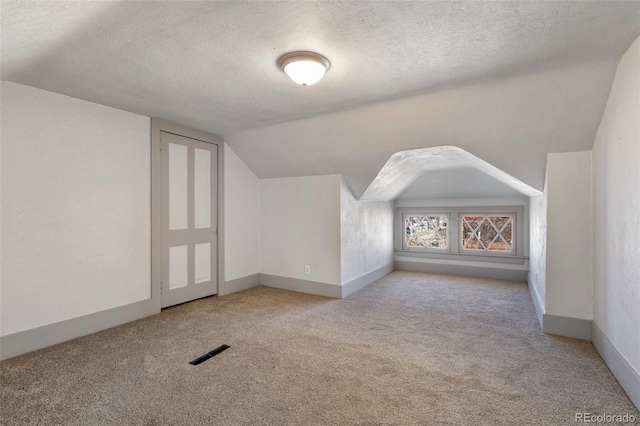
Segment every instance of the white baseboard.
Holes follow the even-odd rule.
[[[342,286],[337,284],[332,284],[293,278],[260,273],[260,285],[269,287],[298,292],[317,295],[334,298],[342,298]]]
[[[591,333],[592,343],[610,370],[635,406],[640,410],[640,375],[622,355],[615,347],[596,323],[591,320]]]
[[[381,267],[345,283],[342,286],[342,299],[358,291],[372,283],[391,273],[394,269],[394,263],[393,261]]]
[[[375,270],[354,279],[342,285],[332,284],[294,278],[273,275],[260,273],[260,285],[292,291],[334,298],[344,298],[358,291],[390,273],[394,270],[394,262],[391,262]]]
[[[576,338],[589,341],[591,340],[591,320],[553,315],[545,313],[545,308],[539,293],[538,293],[535,281],[529,272],[528,279],[528,285],[530,294],[536,313],[541,328],[544,333]]]
[[[544,314],[544,306],[538,293],[533,278],[529,274],[529,289],[536,313],[542,329],[545,333],[577,338],[585,340],[590,340],[597,351],[636,407],[640,409],[640,375],[619,352],[596,323],[592,320],[588,320]]]
[[[130,304],[0,337],[0,360],[6,359],[57,344],[156,314],[161,311],[157,300],[150,299]],[[592,341],[595,348],[636,407],[640,408],[640,375],[619,352],[595,322],[591,320],[578,319],[545,314],[539,295],[531,280],[529,288],[539,321],[544,332]],[[220,294],[228,294],[260,285],[336,298],[346,297],[393,271],[393,262],[369,273],[348,282],[344,286],[265,274],[255,274],[226,282],[220,290]]]
[[[0,360],[6,359],[47,347],[110,328],[143,318],[160,312],[160,306],[157,300],[149,299],[110,309],[23,331],[0,337]]]
[[[159,300],[149,299],[143,301],[130,304],[15,333],[0,337],[0,360],[6,359],[67,341],[156,314],[160,312]],[[392,263],[348,282],[345,287],[337,285],[258,273],[225,282],[220,285],[219,292],[221,296],[248,289],[260,285],[335,298],[341,298],[353,293],[392,271],[393,267]]]
[[[219,287],[219,296],[229,295],[230,294],[241,291],[260,285],[260,273],[256,273],[254,274],[232,280],[223,282]]]
[[[591,320],[546,314],[544,313],[542,329],[544,333],[574,338],[591,341]]]

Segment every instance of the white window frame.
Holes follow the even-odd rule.
[[[451,213],[439,211],[412,210],[401,213],[402,230],[401,239],[401,246],[403,251],[420,252],[447,253],[451,253],[452,242],[451,237]],[[446,216],[447,220],[447,225],[446,229],[447,233],[447,249],[435,248],[426,248],[408,247],[405,245],[406,239],[405,218],[409,216]]]
[[[517,249],[517,225],[518,227],[517,214],[514,212],[488,212],[467,211],[458,213],[459,233],[458,242],[459,252],[462,253],[472,255],[495,256],[515,256]],[[464,248],[463,231],[464,231],[463,220],[463,216],[510,216],[512,223],[512,246],[510,251],[499,251],[497,250],[493,251],[486,249],[482,250],[474,249],[468,249]]]
[[[395,252],[398,257],[419,257],[432,259],[473,261],[524,264],[527,258],[525,246],[528,240],[525,234],[527,228],[526,223],[527,218],[524,205],[496,206],[466,206],[456,207],[430,207],[418,206],[396,207],[394,232],[395,236]],[[468,215],[511,215],[515,218],[513,230],[513,248],[511,252],[495,252],[475,250],[462,250],[462,227],[461,214]],[[408,248],[404,246],[404,218],[408,215],[448,215],[449,219],[448,228],[448,243],[449,250]]]

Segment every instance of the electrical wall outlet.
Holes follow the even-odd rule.
[[[305,265],[304,272],[305,275],[310,275],[311,273],[311,269],[310,265]]]

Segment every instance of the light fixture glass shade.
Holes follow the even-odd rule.
[[[304,60],[289,63],[284,68],[284,72],[295,82],[304,86],[312,85],[316,83],[324,76],[326,69],[323,64],[313,61]]]
[[[278,63],[282,70],[296,83],[305,86],[313,85],[319,81],[330,67],[329,61],[323,56],[313,52],[294,52],[285,55],[279,59]]]

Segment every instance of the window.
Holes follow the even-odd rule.
[[[514,251],[513,230],[515,215],[502,213],[488,214],[467,213],[459,215],[461,227],[461,245],[462,251],[491,252],[500,252],[507,254]]]
[[[448,215],[438,214],[403,214],[404,229],[403,249],[424,249],[447,250],[449,249]]]
[[[525,211],[525,206],[517,205],[513,206],[493,206],[425,207],[413,206],[396,208],[396,252],[398,256],[417,257],[448,260],[462,260],[522,264],[526,258]]]

